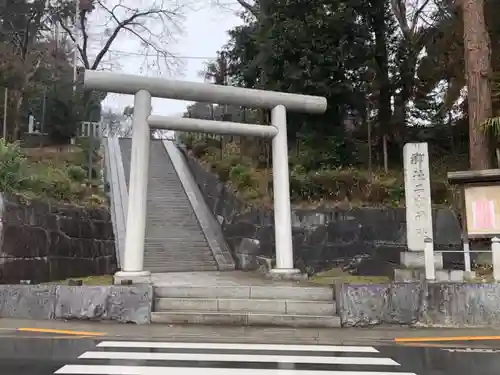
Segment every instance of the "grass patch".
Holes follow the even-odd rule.
[[[0,191],[7,193],[19,195],[27,199],[38,198],[82,205],[106,205],[106,200],[98,173],[92,168],[93,173],[89,176],[88,167],[89,154],[82,147],[72,146],[29,149],[21,149],[18,143],[7,143],[0,139]],[[100,158],[95,156],[93,160],[97,160]]]
[[[348,273],[343,271],[339,268],[335,268],[317,274],[313,276],[310,280],[310,282],[315,284],[322,285],[332,285],[336,283],[364,284],[374,284],[387,283],[391,281],[388,277],[384,276],[360,276],[352,275]]]
[[[69,285],[68,284],[70,280],[77,281],[82,281],[83,285],[95,286],[99,286],[112,285],[113,283],[113,275],[103,275],[99,276],[92,276],[80,278],[70,278],[66,280],[49,282],[48,284]]]

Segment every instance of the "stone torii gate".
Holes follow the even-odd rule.
[[[294,268],[292,237],[286,114],[290,111],[317,114],[325,113],[328,104],[324,97],[302,95],[174,80],[86,70],[84,76],[84,89],[135,95],[132,135],[132,144],[125,246],[122,269],[115,275],[121,279],[142,280],[149,277],[149,272],[143,270],[147,191],[150,139],[150,127],[160,129],[245,136],[258,136],[272,139],[274,211],[276,259],[276,267],[272,272],[284,276],[293,275],[300,272]],[[271,109],[271,126],[151,115],[151,101],[152,97],[200,102],[207,102],[255,108]]]

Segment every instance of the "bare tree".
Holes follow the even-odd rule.
[[[169,45],[181,31],[181,24],[184,8],[188,5],[179,3],[175,0],[151,0],[147,6],[141,6],[141,0],[79,0],[78,15],[75,15],[75,4],[68,4],[67,0],[60,0],[58,6],[66,11],[58,13],[66,15],[58,19],[59,24],[66,32],[77,48],[85,69],[95,70],[100,69],[105,55],[112,51],[111,47],[120,41],[129,46],[133,42],[134,48],[131,52],[135,54],[140,50],[144,57],[144,64],[155,69],[172,68],[178,61],[175,55],[169,52]],[[91,37],[91,27],[100,27],[104,28],[98,32],[105,37],[96,54],[92,58]],[[75,23],[81,35],[79,39],[75,33]],[[92,15],[96,15],[96,21],[91,21]],[[101,25],[97,25],[98,18]],[[104,22],[100,21],[104,17]]]
[[[11,121],[9,121],[8,134],[9,139],[19,139],[21,131],[21,123],[20,114],[26,92],[35,76],[41,67],[54,66],[56,61],[64,55],[64,50],[56,51],[55,45],[51,39],[50,26],[53,13],[47,8],[45,0],[34,0],[29,2],[24,0],[9,1],[3,11],[3,19],[0,37],[4,42],[0,51],[0,67],[2,74],[7,76],[5,84],[12,88],[11,103]]]
[[[432,0],[391,0],[392,13],[397,21],[401,34],[400,45],[401,54],[399,64],[399,68],[401,79],[401,92],[397,99],[398,103],[395,107],[395,119],[403,133],[405,129],[408,118],[408,105],[413,96],[416,82],[416,73],[422,53],[431,36],[436,32],[436,25],[443,13]]]

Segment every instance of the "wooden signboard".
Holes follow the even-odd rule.
[[[496,236],[500,235],[500,185],[470,185],[466,184],[464,187],[464,193],[467,224],[467,232],[470,238],[476,238]]]

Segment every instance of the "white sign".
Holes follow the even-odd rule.
[[[433,239],[432,214],[430,181],[428,147],[427,143],[406,143],[403,149],[404,163],[404,174],[407,230],[407,246],[410,251],[424,251],[424,239],[427,237]]]

